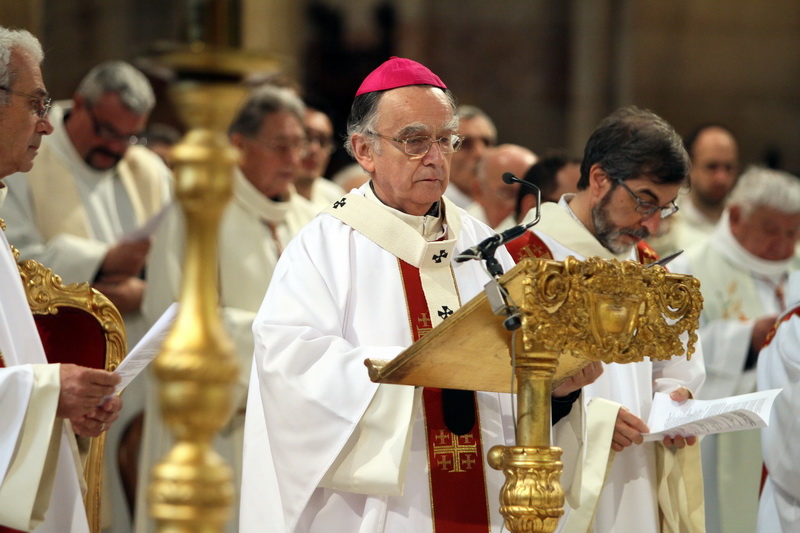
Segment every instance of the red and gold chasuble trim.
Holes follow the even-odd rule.
[[[549,248],[541,238],[535,233],[531,231],[527,231],[524,235],[513,240],[505,245],[507,250],[517,264],[524,259],[534,258],[543,259],[553,259],[554,256]],[[660,258],[653,248],[644,241],[637,242],[637,257],[639,262],[645,265],[656,261]]]
[[[442,403],[442,389],[424,388],[423,399],[434,533],[485,533],[491,530],[483,460],[484,454],[482,445],[477,403],[473,392],[473,406],[477,420],[469,434],[454,435],[445,424]],[[419,340],[433,328],[418,268],[398,259],[408,307],[411,330],[414,341]]]

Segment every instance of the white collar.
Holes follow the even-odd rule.
[[[731,233],[727,213],[726,211],[721,218],[710,238],[710,245],[734,264],[739,265],[752,273],[774,279],[784,276],[788,271],[792,258],[784,260],[766,260],[756,256],[744,248]]]

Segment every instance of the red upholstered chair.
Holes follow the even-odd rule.
[[[115,369],[126,353],[126,339],[122,317],[114,305],[102,294],[86,283],[64,285],[59,277],[48,268],[31,259],[19,262],[19,269],[31,309],[49,362],[54,363],[71,363],[94,368]],[[88,488],[85,504],[91,532],[100,533],[100,504],[105,433],[98,437],[90,439],[84,466],[84,473]]]

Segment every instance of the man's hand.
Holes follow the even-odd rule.
[[[138,276],[144,267],[150,247],[151,243],[149,239],[145,240],[130,242],[118,242],[108,250],[100,269],[101,275],[108,275],[119,274],[127,276]]]
[[[113,276],[104,276],[91,285],[106,296],[117,308],[123,314],[136,311],[140,309],[146,285],[145,281],[137,277],[120,275]]]
[[[61,418],[78,419],[93,412],[102,403],[104,398],[112,394],[115,386],[121,380],[119,375],[103,370],[87,368],[72,364],[60,364],[60,392],[56,415]]]
[[[642,444],[643,440],[642,433],[649,433],[649,429],[643,420],[633,414],[625,408],[621,407],[618,412],[614,433],[612,439],[612,448],[618,452],[633,444]]]
[[[110,427],[113,422],[119,417],[119,413],[122,406],[122,400],[117,396],[113,396],[106,401],[102,406],[97,407],[89,413],[81,417],[70,419],[74,432],[80,436],[85,437],[95,437],[99,436]]]
[[[683,437],[678,435],[673,438],[669,437],[665,437],[663,440],[663,444],[668,447],[683,448],[687,445],[690,446],[696,444],[697,440],[696,436]],[[691,392],[683,386],[670,393],[670,398],[676,402],[682,403],[691,398],[692,398]]]
[[[557,398],[564,397],[586,385],[593,383],[603,372],[603,367],[601,362],[594,361],[573,375],[557,387],[552,392],[552,396]]]

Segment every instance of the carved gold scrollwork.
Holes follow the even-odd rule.
[[[525,325],[523,342],[526,349],[537,349],[607,362],[627,363],[641,361],[648,357],[660,360],[685,353],[681,333],[688,332],[685,349],[689,356],[693,353],[697,338],[695,331],[702,305],[698,281],[691,277],[667,273],[661,266],[647,268],[636,262],[622,262],[591,258],[581,262],[569,256],[563,263],[551,261],[530,261],[526,267],[527,279],[524,284],[523,321]]]

